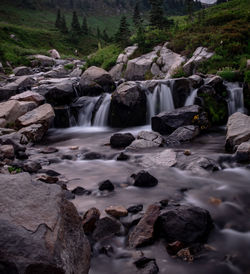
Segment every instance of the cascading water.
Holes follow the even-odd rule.
[[[240,87],[239,83],[235,83],[227,82],[225,84],[227,88],[229,94],[228,105],[228,109],[229,115],[231,115],[236,112],[240,112],[244,113],[244,102],[243,89],[244,88]]]
[[[151,117],[158,114],[159,113],[165,111],[171,111],[175,109],[172,94],[172,92],[168,85],[164,84],[158,84],[155,88],[152,94],[149,90],[146,91],[147,101],[147,105],[148,111],[147,109],[148,117],[148,121],[150,121]]]
[[[86,97],[82,108],[79,114],[78,123],[81,126],[91,126],[92,114],[96,104],[99,98],[100,97]]]
[[[93,126],[99,127],[108,126],[108,119],[110,106],[111,98],[111,94],[106,94],[105,99],[104,97],[103,101],[95,115],[94,122],[93,121]]]
[[[189,96],[188,96],[186,100],[185,105],[186,106],[194,105],[195,97],[196,99],[197,95],[198,89],[194,89],[196,90],[193,90]]]

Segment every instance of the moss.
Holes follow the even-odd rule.
[[[172,75],[172,78],[176,78],[187,77],[186,73],[184,71],[182,66],[178,66],[180,67],[177,67],[174,71]]]
[[[65,66],[64,64],[64,69],[68,70],[72,70],[74,68],[74,64],[66,64]]]
[[[154,76],[150,70],[148,70],[145,74],[145,80],[152,80]]]

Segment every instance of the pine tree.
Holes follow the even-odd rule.
[[[61,19],[61,23],[60,30],[64,33],[68,33],[68,29],[66,23],[65,16],[63,15]]]
[[[139,3],[137,2],[134,9],[133,20],[133,24],[134,22],[135,27],[139,27],[142,23],[142,19],[140,13],[139,7]]]
[[[85,35],[89,34],[88,33],[88,28],[87,21],[86,17],[83,17],[82,28],[82,33]]]
[[[80,24],[78,18],[76,11],[73,11],[73,13],[71,27],[72,32],[80,32],[81,30]]]
[[[59,8],[57,11],[57,16],[55,24],[55,27],[60,29],[61,23],[61,12]]]
[[[127,21],[126,16],[122,16],[121,21],[120,19],[120,24],[119,29],[115,36],[115,38],[116,42],[120,44],[122,46],[127,46],[129,42],[130,34],[129,25]]]
[[[160,28],[164,27],[166,24],[166,19],[164,18],[163,1],[164,0],[149,0],[150,4],[151,4],[150,17],[150,22],[151,26],[155,27]]]

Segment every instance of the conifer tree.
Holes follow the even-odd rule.
[[[133,18],[133,22],[135,26],[135,27],[139,27],[141,25],[142,21],[142,19],[140,13],[139,7],[139,3],[137,2],[134,9]]]
[[[68,33],[68,29],[66,23],[65,16],[63,15],[61,19],[61,23],[60,30],[64,33]]]
[[[125,46],[128,45],[130,36],[129,24],[128,24],[126,16],[122,16],[121,21],[120,19],[120,24],[119,29],[115,36],[115,38],[116,42],[120,44],[121,46]]]
[[[72,21],[71,26],[71,30],[74,32],[80,32],[81,30],[80,24],[78,18],[76,11],[73,11]]]
[[[88,28],[87,21],[86,17],[83,17],[82,28],[82,33],[86,35],[88,34]]]
[[[55,27],[60,29],[61,23],[61,12],[59,8],[57,11],[57,16],[55,24]]]
[[[164,0],[149,0],[150,4],[151,4],[150,17],[150,22],[151,26],[155,27],[160,28],[164,27],[166,24],[166,19],[164,18],[163,1]]]

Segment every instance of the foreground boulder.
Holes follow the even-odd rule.
[[[131,175],[131,179],[132,178],[134,182],[133,181],[134,186],[141,187],[153,187],[157,185],[158,184],[158,180],[156,178],[146,171],[143,170],[139,172],[139,173]]]
[[[159,134],[155,132],[143,131],[142,131],[138,133],[136,141],[135,139],[128,148],[133,150],[134,149],[142,149],[146,148],[159,147],[163,145],[164,141],[163,137]]]
[[[0,235],[1,257],[0,268],[3,273],[34,273],[38,274],[51,273],[64,273],[87,274],[90,266],[90,247],[87,239],[84,233],[80,218],[73,204],[65,200],[60,186],[46,184],[39,182],[33,183],[29,174],[24,173],[16,175],[0,175]]]
[[[111,126],[116,127],[125,127],[142,125],[146,123],[146,97],[145,93],[136,83],[132,82],[127,82],[118,86],[117,90],[112,94],[112,98],[111,102],[110,109],[109,121]]]
[[[28,91],[24,92],[20,94],[14,96],[10,98],[10,100],[14,100],[28,102],[34,102],[38,105],[40,105],[44,103],[45,99],[43,96],[35,92],[31,91]]]
[[[250,117],[246,115],[239,112],[237,112],[230,116],[228,120],[227,127],[226,143],[225,147],[228,152],[233,152],[241,143],[246,142],[250,140]]]
[[[14,76],[19,76],[30,75],[31,73],[31,69],[25,66],[20,66],[22,67],[16,67],[13,71],[13,73],[16,75]]]
[[[189,126],[185,126],[177,128],[173,133],[166,138],[165,143],[171,145],[169,144],[173,144],[185,142],[193,140],[195,137],[199,135],[200,131],[198,126],[190,125]]]
[[[206,113],[202,110],[202,108],[196,105],[191,105],[193,106],[189,106],[176,109],[174,111],[170,112],[163,112],[153,117],[152,118],[152,130],[153,130],[162,134],[170,134],[178,128],[183,126],[192,125],[197,125],[201,130],[208,128],[209,124]]]
[[[210,215],[208,211],[204,209],[198,207],[188,206],[177,206],[170,208],[168,208],[162,212],[158,220],[157,225],[160,234],[165,238],[167,242],[171,243],[177,241],[179,241],[185,244],[190,244],[198,242],[201,243],[206,241],[209,234],[213,226],[213,223]]]
[[[134,229],[129,236],[129,246],[132,247],[136,248],[142,246],[152,243],[154,236],[154,227],[160,213],[160,207],[157,205],[150,205],[147,209],[143,217]]]
[[[92,66],[85,71],[81,77],[80,84],[80,90],[81,96],[97,96],[105,92],[110,93],[115,90],[115,84],[110,74],[106,71],[104,69],[93,66]]]

